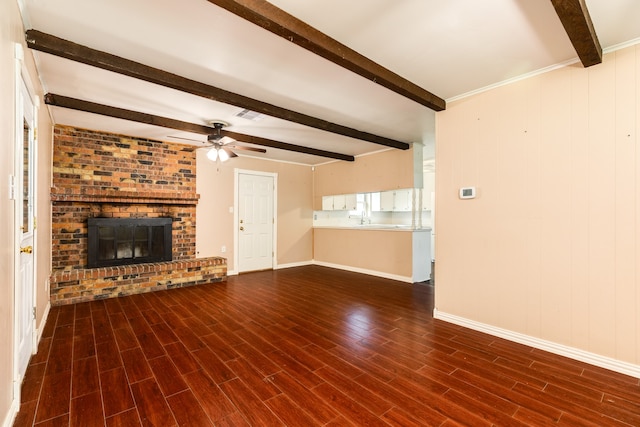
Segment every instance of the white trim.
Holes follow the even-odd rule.
[[[14,46],[14,58],[18,61],[20,62],[20,70],[22,66],[22,64],[23,60],[24,62],[24,50],[23,46],[19,43],[15,43]]]
[[[37,309],[38,279],[38,240],[39,231],[38,222],[38,193],[39,189],[38,184],[38,164],[39,158],[38,153],[39,149],[39,121],[40,97],[36,95],[32,90],[31,94],[33,110],[33,115],[34,133],[31,151],[33,152],[32,157],[32,164],[29,169],[33,175],[33,186],[32,190],[33,194],[33,216],[32,220],[33,234],[33,286],[32,305],[34,309],[33,324],[33,328],[34,332],[32,336],[32,355],[37,352],[39,338],[37,334],[37,322],[36,315]]]
[[[37,209],[37,143],[39,100],[35,93],[29,73],[24,62],[24,49],[20,43],[15,43],[15,82],[14,141],[15,147],[22,147],[24,143],[23,124],[27,102],[31,107],[29,118],[33,127],[33,135],[30,148],[29,183],[33,187],[29,190],[34,199],[31,208],[30,222],[32,245],[33,249],[31,301],[29,303],[30,311],[36,309],[37,281],[37,229],[35,224]],[[22,284],[21,269],[21,257],[18,255],[14,257],[14,271],[13,288],[14,302],[13,325],[13,339],[14,347],[12,364],[13,386],[13,404],[20,405],[21,387],[24,378],[19,371],[20,349],[18,340],[20,335],[18,318],[22,305],[17,296],[17,285]],[[22,211],[22,201],[16,197],[14,205],[14,254],[20,254],[20,248],[23,236],[17,221],[21,221]],[[39,340],[36,328],[36,318],[30,314],[31,323],[31,355],[35,354]],[[16,149],[14,159],[14,171],[20,171],[23,160],[23,151]]]
[[[454,102],[483,92],[523,80],[574,64],[580,61],[578,57],[571,58],[572,59],[527,73],[480,88],[458,95],[452,97],[445,100],[446,103]],[[638,44],[640,43],[640,38],[636,38],[616,45],[611,46],[603,50],[603,55]]]
[[[17,289],[22,280],[20,276],[20,256],[14,254],[20,254],[21,233],[19,230],[18,221],[20,221],[21,211],[22,196],[18,190],[23,188],[16,182],[24,178],[17,176],[20,170],[18,166],[21,161],[21,157],[22,153],[15,149],[14,158],[14,172],[16,185],[14,191],[16,195],[14,199],[14,245],[12,249],[14,264],[14,275],[12,287],[13,295],[13,322],[12,326],[13,334],[13,352],[11,364],[11,369],[13,381],[13,385],[12,408],[15,404],[19,407],[20,403],[21,385],[23,379],[19,372],[19,344],[18,339],[19,335],[18,308],[20,302],[17,297]],[[15,88],[14,97],[14,139],[13,144],[15,148],[22,147],[24,111],[24,102],[22,92],[22,88],[24,77],[22,73],[23,61],[24,57],[22,45],[15,43],[15,63],[14,84]]]
[[[48,301],[45,307],[41,322],[40,323],[40,327],[36,329],[36,342],[35,351],[37,354],[38,345],[42,337],[42,335],[44,331],[47,319],[50,312],[51,306],[50,302]]]
[[[313,260],[308,260],[310,261],[306,261],[291,263],[283,264],[279,264],[273,269],[283,269],[297,267],[313,265]]]
[[[384,272],[343,265],[336,264],[313,260],[313,265],[317,265],[348,271],[370,275],[394,280],[409,283],[414,283],[411,277],[397,275]]]
[[[603,54],[606,54],[619,50],[638,44],[640,44],[640,38],[635,38],[637,39],[634,39],[611,46],[605,49],[603,49]]]
[[[563,356],[613,371],[632,376],[636,378],[640,378],[640,366],[572,347],[497,327],[439,311],[434,308],[433,315],[435,319],[441,320],[498,337]]]
[[[239,240],[239,208],[238,194],[239,192],[239,175],[244,174],[271,177],[273,178],[273,221],[272,252],[272,257],[271,268],[275,269],[277,262],[277,241],[278,219],[277,209],[278,177],[277,173],[258,171],[234,168],[234,251],[234,271],[239,271],[238,263],[239,255],[239,248],[238,244]],[[228,270],[227,275],[230,274]]]
[[[579,62],[579,58],[575,58],[558,64],[554,64],[550,66],[524,74],[483,87],[458,95],[452,97],[445,100],[446,104],[453,102],[469,97],[500,87],[533,77],[539,75],[574,64]]]

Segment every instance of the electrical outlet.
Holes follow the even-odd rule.
[[[221,253],[226,253],[226,246],[223,245],[221,248]]]

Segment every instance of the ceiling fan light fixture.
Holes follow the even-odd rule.
[[[225,150],[218,146],[213,146],[207,153],[207,158],[212,161],[217,162],[215,161],[225,162],[229,160],[230,156]]]
[[[208,159],[215,162],[218,158],[218,150],[216,147],[212,147],[207,153],[207,155]]]
[[[218,158],[223,162],[227,161],[229,158],[229,154],[223,149],[218,149]]]

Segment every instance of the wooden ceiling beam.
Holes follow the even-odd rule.
[[[264,0],[208,0],[212,3],[281,37],[371,81],[436,111],[443,111],[446,107],[446,101],[380,65],[350,48]]]
[[[411,144],[347,127],[283,108],[199,82],[165,71],[94,49],[35,30],[27,30],[26,35],[26,41],[29,48],[128,76],[216,101],[236,106],[270,116],[348,137],[381,145],[405,150],[410,148]]]
[[[154,115],[120,108],[50,93],[47,93],[44,98],[46,104],[86,112],[167,128],[204,135],[215,134],[215,128],[207,126]],[[354,156],[306,147],[264,138],[228,131],[222,129],[221,134],[242,142],[322,157],[347,161],[354,161]]]
[[[588,67],[602,62],[602,50],[589,13],[584,0],[551,0],[556,12],[584,67]]]

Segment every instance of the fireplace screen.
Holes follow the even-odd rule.
[[[89,268],[153,262],[168,261],[172,260],[172,218],[88,218],[88,260],[87,264]]]

